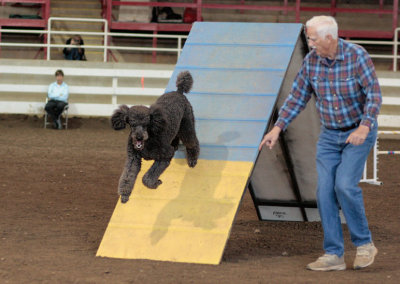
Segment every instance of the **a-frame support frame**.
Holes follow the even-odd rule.
[[[303,221],[315,221],[319,220],[315,195],[316,188],[315,147],[319,131],[319,120],[316,112],[314,98],[312,98],[305,110],[291,124],[285,132],[281,134],[278,145],[271,151],[265,147],[258,155],[248,186],[260,220]],[[289,67],[281,88],[275,107],[274,112],[268,124],[267,131],[271,130],[277,118],[279,108],[283,105],[284,101],[288,95],[295,77],[308,50],[306,39],[304,33],[298,39]]]

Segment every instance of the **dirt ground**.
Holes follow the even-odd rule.
[[[221,264],[216,266],[140,260],[127,260],[100,258],[95,255],[118,198],[116,191],[118,179],[122,169],[125,157],[126,131],[118,132],[112,130],[106,118],[88,119],[70,118],[70,129],[61,131],[43,128],[43,118],[14,115],[1,115],[0,121],[0,283],[397,283],[400,276],[400,180],[399,176],[400,156],[380,155],[378,177],[385,183],[381,186],[362,184],[370,227],[379,253],[373,266],[360,271],[320,272],[306,271],[304,266],[322,254],[322,231],[319,223],[294,222],[259,222],[250,195],[246,193],[234,224]],[[351,267],[355,252],[345,227],[347,267]],[[400,150],[400,140],[380,140],[380,148],[384,150]]]

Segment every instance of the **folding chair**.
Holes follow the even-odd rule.
[[[66,130],[68,126],[68,114],[69,104],[67,103],[64,108],[60,116],[62,117],[63,115],[65,122],[61,124],[64,125]],[[48,114],[46,110],[45,109],[44,120],[44,128],[47,128],[47,125],[52,123],[50,122],[48,122]],[[45,105],[47,104],[48,100],[48,98],[46,98]]]

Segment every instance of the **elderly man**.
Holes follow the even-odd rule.
[[[357,248],[357,254],[352,268],[359,269],[371,265],[378,250],[373,244],[365,213],[362,191],[358,184],[361,177],[366,159],[376,140],[377,132],[377,117],[381,104],[381,92],[372,62],[368,54],[362,47],[338,38],[338,27],[334,18],[329,16],[315,16],[306,23],[306,33],[309,46],[311,50],[304,59],[302,66],[296,77],[289,95],[279,113],[279,117],[271,131],[264,136],[259,148],[265,145],[272,149],[279,137],[280,132],[285,130],[290,122],[303,110],[314,92],[316,99],[316,106],[320,117],[321,131],[317,145],[316,166],[318,175],[317,202],[324,233],[324,239],[323,246],[325,253],[314,262],[307,265],[307,269],[319,271],[342,270],[347,269],[344,260],[344,243],[339,212],[341,208],[350,232],[352,242]]]

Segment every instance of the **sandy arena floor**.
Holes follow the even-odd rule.
[[[126,131],[118,132],[111,130],[108,119],[84,119],[74,118],[70,120],[70,129],[63,131],[43,129],[42,118],[12,115],[1,115],[0,123],[0,283],[399,283],[400,273],[400,182],[399,174],[400,156],[381,155],[379,163],[379,178],[385,183],[381,186],[362,184],[369,222],[379,254],[373,266],[360,271],[349,270],[338,272],[319,273],[305,270],[304,266],[322,254],[322,231],[319,223],[292,222],[264,222],[258,221],[250,195],[246,193],[233,227],[221,265],[215,266],[151,261],[110,259],[94,257],[118,198],[116,191],[118,181],[125,159]],[[346,228],[346,263],[350,268],[356,251],[350,241]],[[400,150],[400,140],[380,140],[380,148],[386,150]]]

